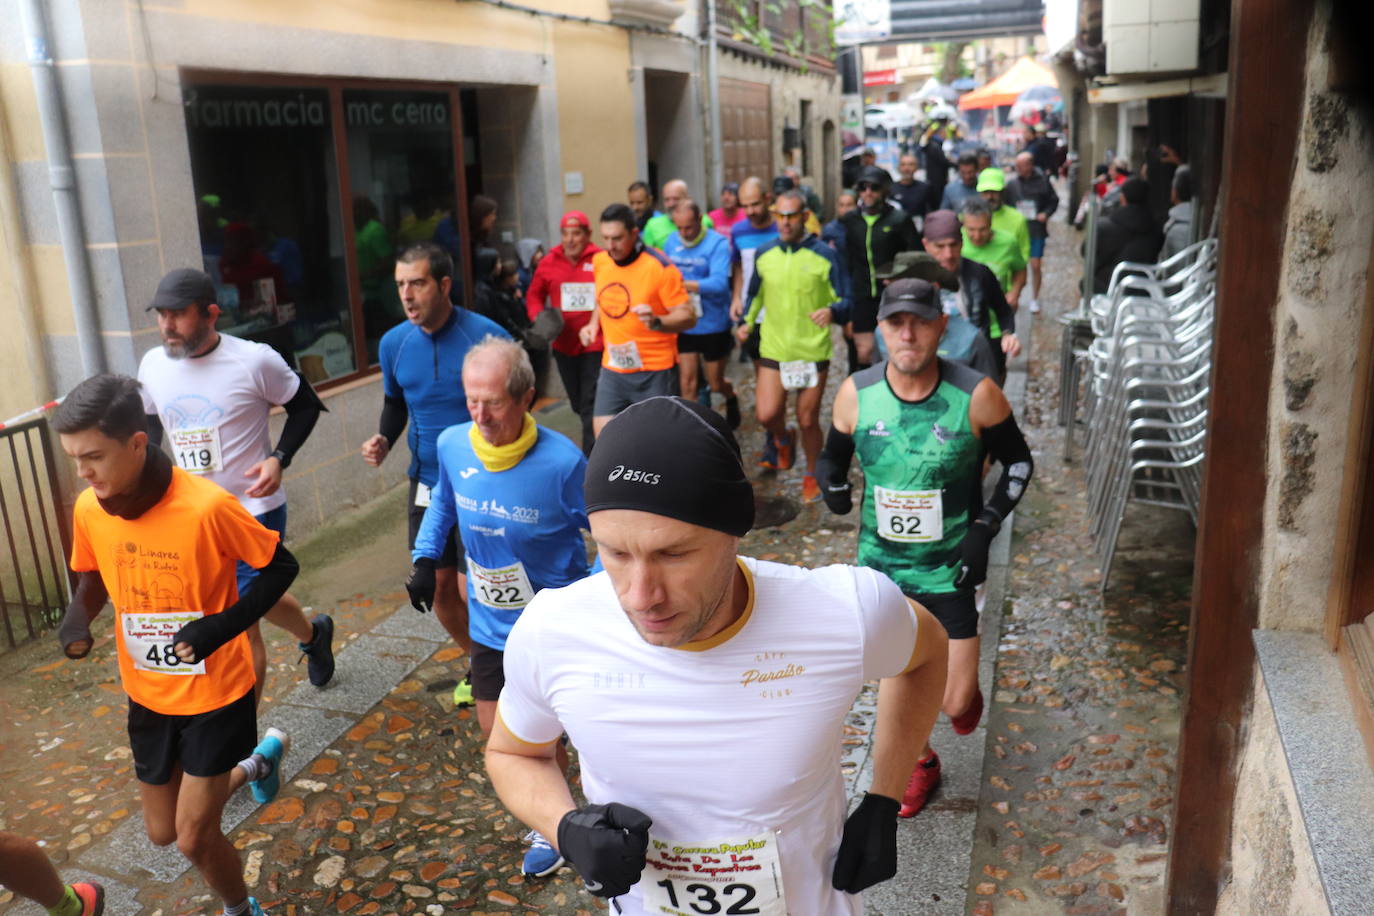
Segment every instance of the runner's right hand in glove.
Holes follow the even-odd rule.
[[[638,880],[645,866],[649,830],[653,821],[642,812],[632,807],[617,803],[590,805],[568,812],[560,821],[557,832],[557,843],[560,853],[575,866],[592,894],[603,897],[616,897],[626,894]]]
[[[433,607],[436,585],[434,560],[421,556],[414,564],[405,586],[410,597],[412,606],[421,613],[428,613]]]

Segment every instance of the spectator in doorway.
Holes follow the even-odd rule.
[[[483,247],[489,247],[494,241],[493,236],[498,214],[498,205],[494,199],[480,194],[472,198],[469,208],[470,236],[474,252]]]
[[[1165,239],[1148,208],[1148,186],[1143,180],[1132,177],[1120,185],[1123,204],[1102,216],[1098,224],[1094,276],[1094,292],[1106,293],[1115,266],[1124,261],[1154,263]]]
[[[525,293],[529,288],[535,269],[545,253],[544,244],[537,238],[523,238],[516,243],[516,250],[518,262],[519,297],[523,300]]]
[[[1193,200],[1193,185],[1190,168],[1185,165],[1178,167],[1174,174],[1170,192],[1171,207],[1163,229],[1164,243],[1159,255],[1159,260],[1166,260],[1186,248],[1192,242]]]

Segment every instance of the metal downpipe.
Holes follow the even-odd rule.
[[[83,370],[87,376],[105,371],[106,367],[89,261],[61,92],[54,62],[49,51],[49,31],[42,0],[21,0],[25,44],[32,73],[47,157],[49,175],[54,201],[59,238],[62,247]]]

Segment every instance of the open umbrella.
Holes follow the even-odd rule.
[[[914,102],[929,100],[952,102],[956,101],[958,97],[958,91],[949,86],[944,85],[934,77],[930,77],[921,87],[918,91],[909,96],[908,100]]]
[[[1064,105],[1061,93],[1054,87],[1041,85],[1030,87],[1021,93],[1013,104],[1010,111],[1010,118],[1014,121],[1026,120],[1033,113],[1044,110],[1062,111]]]

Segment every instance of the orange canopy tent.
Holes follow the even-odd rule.
[[[1046,85],[1057,87],[1057,81],[1052,71],[1031,57],[1023,57],[1005,73],[983,86],[965,94],[958,100],[958,106],[961,110],[984,109],[1013,104],[1022,92],[1034,86]]]

